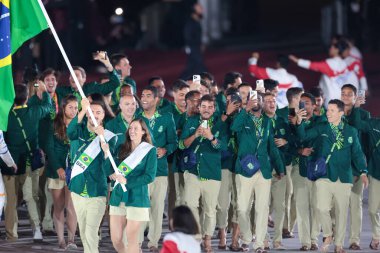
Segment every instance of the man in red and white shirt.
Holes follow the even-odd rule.
[[[282,108],[288,105],[288,102],[286,96],[286,92],[289,88],[294,87],[303,87],[302,83],[297,79],[297,77],[287,72],[286,68],[287,68],[289,61],[288,57],[284,55],[278,55],[275,69],[271,68],[266,68],[260,67],[256,64],[259,58],[259,53],[254,52],[249,60],[249,70],[252,75],[259,79],[272,79],[278,81],[279,85],[278,86],[278,93],[276,99],[278,106],[278,108]]]
[[[362,62],[357,58],[352,56],[350,48],[348,48],[343,54],[344,61],[345,61],[351,74],[350,77],[350,81],[348,81],[348,83],[353,85],[359,90],[363,90],[367,91],[368,87],[367,80],[364,73]]]
[[[300,67],[322,73],[319,85],[323,91],[325,96],[325,106],[327,107],[328,102],[332,99],[340,99],[341,87],[349,82],[352,74],[349,70],[347,64],[342,57],[344,52],[348,47],[348,43],[344,40],[340,40],[339,42],[332,44],[329,50],[329,56],[331,57],[323,61],[315,62],[308,60],[298,58],[293,55],[289,55],[289,59],[294,62]]]

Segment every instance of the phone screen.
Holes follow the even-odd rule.
[[[296,115],[295,108],[289,108],[289,115],[295,117]]]
[[[305,103],[302,101],[300,101],[299,104],[299,109],[304,109],[305,107]]]
[[[365,90],[359,90],[358,93],[358,97],[365,97]]]

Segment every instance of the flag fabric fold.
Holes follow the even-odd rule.
[[[37,0],[0,0],[0,130],[7,131],[8,115],[11,107],[12,107],[15,95],[14,90],[12,72],[12,56],[23,43],[49,27],[41,10]]]

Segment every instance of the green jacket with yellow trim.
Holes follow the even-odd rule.
[[[179,145],[180,149],[190,148],[196,155],[197,161],[197,165],[189,169],[188,171],[202,179],[213,180],[221,181],[221,151],[227,149],[227,124],[221,121],[219,117],[214,116],[208,120],[208,123],[211,127],[211,131],[214,136],[217,140],[217,144],[213,145],[210,140],[200,137],[196,138],[193,142],[189,147],[184,147],[184,141],[191,136],[194,135],[197,129],[203,121],[200,115],[198,115],[188,118],[188,119],[182,131]]]
[[[110,206],[119,206],[121,202],[125,202],[125,206],[138,207],[150,207],[150,201],[148,189],[148,184],[152,183],[155,179],[157,167],[157,156],[156,149],[153,147],[146,155],[142,160],[135,168],[135,169],[126,176],[127,182],[126,186],[127,190],[126,192],[123,192],[121,185],[119,184],[113,189],[110,198]],[[122,161],[118,158],[119,148],[117,148],[113,155],[115,162],[118,166]],[[104,164],[104,170],[108,170],[111,165],[109,159],[107,159]]]
[[[110,172],[104,169],[103,165],[105,161],[104,156],[104,152],[101,150],[100,152],[84,172],[71,179],[69,186],[70,191],[80,194],[83,192],[86,185],[87,192],[90,197],[107,196],[107,178]],[[72,168],[76,161],[95,138],[96,134],[89,132],[85,120],[78,124],[78,116],[76,116],[70,123],[67,129],[67,135],[70,141],[70,154],[72,158],[71,162]],[[111,153],[113,152],[116,142],[115,138],[113,138],[108,142]]]
[[[167,157],[174,152],[178,144],[178,140],[176,132],[175,125],[172,114],[170,113],[165,113],[161,114],[157,110],[154,115],[151,119],[146,118],[144,112],[142,112],[135,117],[138,118],[142,118],[150,129],[153,136],[153,144],[156,148],[160,147],[166,149],[166,154],[162,157],[158,159],[157,168],[157,172],[156,177],[161,176],[168,176],[168,164]]]
[[[368,135],[369,140],[368,145],[369,154],[367,155],[368,161],[368,174],[375,178],[375,179],[380,180],[380,118],[369,118],[365,120],[362,119],[362,114],[360,109],[356,108],[352,112],[353,121],[352,122],[353,126],[362,132]]]
[[[297,134],[300,139],[304,141],[308,141],[318,139],[318,145],[314,146],[313,159],[316,159],[322,157],[328,158],[330,153],[331,156],[327,164],[327,175],[322,178],[329,178],[332,182],[336,182],[338,179],[343,183],[353,183],[353,170],[358,169],[357,173],[361,173],[366,172],[366,164],[362,150],[359,142],[357,129],[347,124],[343,124],[343,128],[340,130],[344,139],[340,144],[340,148],[336,147],[331,154],[332,148],[336,140],[332,129],[329,122],[325,122],[321,123],[314,127],[306,131],[305,128],[305,123],[302,122],[297,128]],[[351,166],[352,162],[356,166]]]
[[[258,147],[259,140],[256,135],[256,127],[252,119],[253,115],[244,109],[242,109],[234,120],[231,126],[231,130],[237,133],[238,155],[235,166],[235,173],[248,177],[248,176],[242,169],[240,162],[246,155],[251,154],[253,155],[257,153],[257,156],[260,163],[260,171],[265,179],[272,179],[272,169],[271,160],[278,174],[284,173],[285,167],[278,149],[275,145],[272,130],[271,121],[268,117],[260,116],[264,118],[262,123],[263,131],[262,141]]]
[[[33,151],[40,147],[38,140],[39,140],[38,131],[39,121],[49,115],[51,107],[51,100],[48,93],[44,91],[42,103],[38,105],[33,105],[14,110],[17,115],[20,119],[22,123],[22,129],[13,111],[13,109],[10,110],[8,117],[8,125],[7,130],[4,134],[4,139],[13,158],[18,168],[16,175],[20,175],[25,174],[26,168],[26,161],[29,156],[30,159],[30,155],[22,130],[24,129],[28,142],[29,141],[32,152]],[[0,166],[3,175],[14,175],[14,172],[12,168],[8,168],[0,158]]]

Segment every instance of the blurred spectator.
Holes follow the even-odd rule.
[[[169,225],[172,233],[167,234],[164,238],[161,253],[170,253],[185,252],[200,253],[201,251],[199,242],[194,239],[194,235],[199,234],[199,229],[196,221],[194,216],[191,211],[187,206],[178,206],[172,210],[172,214]]]

